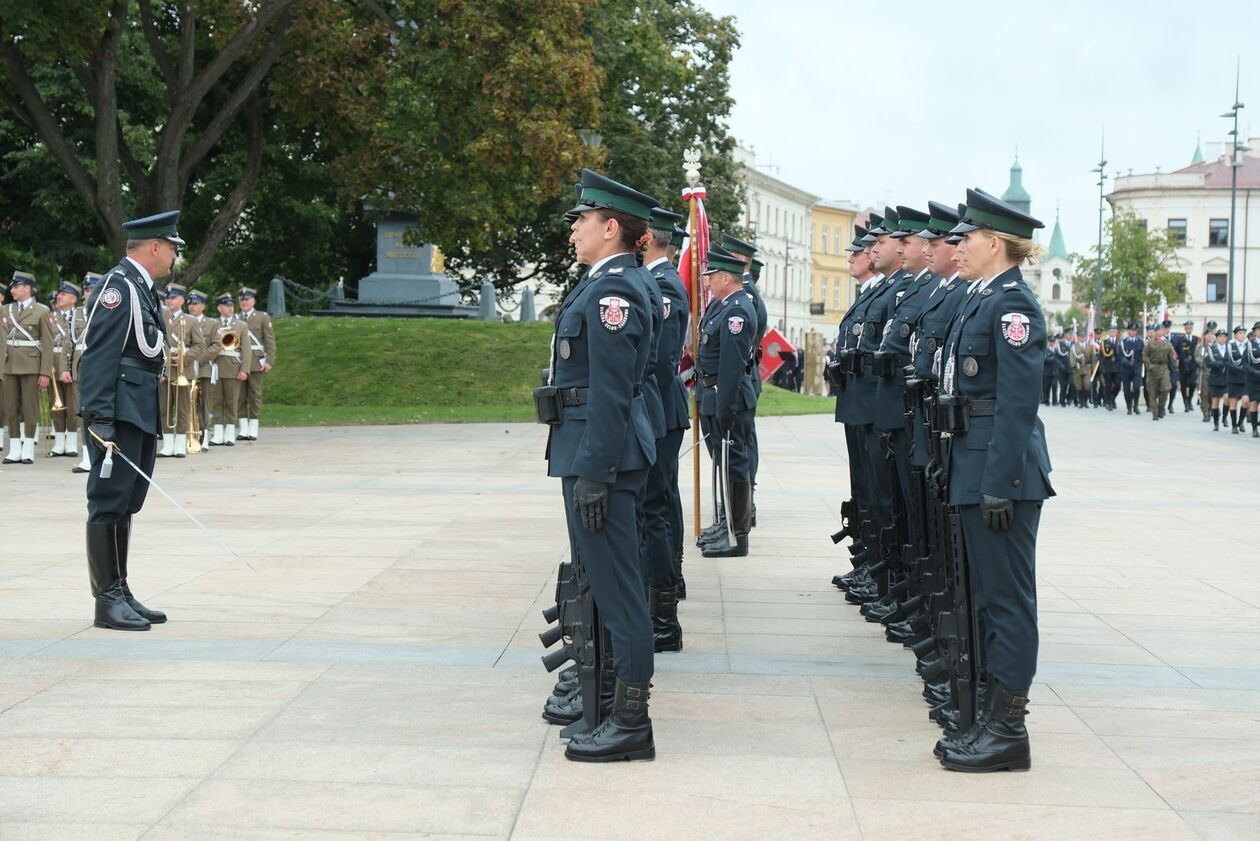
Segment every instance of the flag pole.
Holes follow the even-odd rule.
[[[690,233],[690,322],[692,329],[689,339],[693,373],[692,402],[691,410],[693,487],[693,532],[698,538],[701,528],[700,458],[699,450],[700,432],[699,413],[700,375],[698,366],[699,308],[701,279],[700,274],[701,256],[699,252],[700,239],[698,227],[697,198],[695,191],[699,185],[700,149],[689,149],[684,151],[684,168],[686,180],[690,188],[688,192],[688,229]]]

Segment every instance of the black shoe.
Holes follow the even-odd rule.
[[[984,773],[1002,770],[1025,771],[1031,769],[1030,743],[1024,720],[1027,713],[1028,697],[1011,694],[999,686],[995,686],[993,704],[989,716],[971,739],[961,744],[947,745],[940,759],[942,766],[950,770],[977,773]]]
[[[565,751],[565,757],[570,760],[585,762],[600,762],[650,760],[656,758],[651,721],[648,713],[649,683],[625,684],[618,678],[615,683],[615,692],[611,714],[593,730],[585,733],[574,734]]]
[[[652,618],[654,641],[654,651],[658,653],[667,652],[678,652],[683,650],[682,628],[678,620],[676,590],[672,588],[649,588],[649,610]]]
[[[76,465],[72,470],[72,473],[77,474],[83,474],[91,472],[89,470]]]
[[[845,594],[845,600],[851,604],[858,605],[864,605],[876,601],[880,598],[879,590],[872,581],[869,585],[860,587],[851,587]]]
[[[748,555],[748,534],[751,527],[752,487],[749,482],[732,482],[730,488],[731,517],[735,540],[734,545],[729,541],[730,533],[725,534],[719,542],[702,545],[702,557],[744,557]]]
[[[577,688],[580,684],[579,672],[575,665],[561,671],[558,676],[557,682],[551,694],[559,696],[567,695]]]
[[[153,624],[161,624],[167,622],[167,615],[161,611],[148,609],[136,599],[130,590],[127,582],[129,545],[130,540],[131,520],[130,515],[117,524],[115,534],[118,545],[117,550],[118,564],[121,580],[121,586],[127,602],[134,612]]]
[[[581,719],[583,714],[583,703],[581,693],[576,684],[570,693],[563,695],[554,694],[548,698],[544,705],[542,718],[550,723],[563,726],[571,724]]]
[[[151,623],[134,611],[127,602],[119,573],[117,552],[116,523],[88,523],[86,527],[86,545],[91,587],[95,602],[94,627],[106,629],[134,631],[148,631],[151,627]]]

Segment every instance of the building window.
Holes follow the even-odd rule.
[[[1209,226],[1209,246],[1228,246],[1229,232],[1229,219],[1210,219]]]
[[[1057,301],[1061,300],[1061,286],[1058,282],[1052,285],[1052,300]]]
[[[1168,221],[1168,232],[1170,240],[1176,245],[1183,246],[1187,243],[1187,220],[1184,218],[1170,218]]]
[[[842,245],[841,241],[842,233],[842,228],[838,226],[834,229],[833,252],[838,255],[842,253]]]
[[[1206,300],[1209,302],[1222,302],[1226,301],[1227,295],[1227,275],[1223,273],[1215,274],[1207,274],[1207,283]]]
[[[822,226],[821,247],[821,253],[826,254],[828,253],[828,244],[830,237],[830,226]]]

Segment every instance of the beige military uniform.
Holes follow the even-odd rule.
[[[81,339],[87,320],[80,306],[66,310],[53,311],[54,337],[54,381],[56,385],[56,395],[60,397],[65,409],[51,412],[55,433],[77,433],[79,426],[78,413],[78,383],[76,357],[76,345]],[[77,454],[77,443],[72,443],[60,453],[53,449],[55,454]],[[62,382],[63,374],[70,374],[70,383]]]
[[[211,444],[234,445],[243,382],[236,377],[242,371],[248,372],[253,356],[245,323],[234,318],[227,319],[213,318],[214,332],[210,347],[218,349],[209,360],[211,386],[209,408],[213,429]],[[224,338],[228,333],[236,336],[236,346],[230,350],[223,347]]]
[[[1073,370],[1072,369],[1073,382],[1078,394],[1088,397],[1096,355],[1094,346],[1087,342],[1078,342],[1073,344],[1071,353]]]
[[[193,317],[181,311],[172,312],[168,310],[165,314],[167,351],[167,368],[162,380],[162,394],[163,432],[186,436],[191,430],[191,385],[196,377],[196,363],[204,357],[206,349],[205,334]],[[189,382],[189,386],[177,386],[181,376]],[[183,352],[182,361],[180,357],[181,348]]]
[[[10,441],[24,437],[32,442],[27,449],[33,451],[39,415],[39,376],[53,377],[54,371],[53,336],[55,330],[49,307],[28,298],[25,306],[16,302],[10,303],[0,310],[0,332],[7,345],[3,384],[6,419]]]
[[[263,362],[275,366],[276,345],[271,317],[265,312],[255,309],[248,313],[240,313],[238,317],[247,327],[252,356],[248,370],[249,378],[241,396],[240,416],[257,422],[261,414],[264,374],[262,370]]]
[[[1141,356],[1145,370],[1145,384],[1147,392],[1147,402],[1152,411],[1154,419],[1162,418],[1166,412],[1168,399],[1171,390],[1170,365],[1174,364],[1175,352],[1171,344],[1165,339],[1150,338],[1146,342]]]
[[[1205,361],[1205,357],[1209,341],[1205,338],[1201,338],[1194,348],[1194,359],[1197,366],[1198,378],[1198,394],[1203,420],[1207,421],[1210,417],[1210,411],[1209,370]]]

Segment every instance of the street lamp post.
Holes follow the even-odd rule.
[[[1243,145],[1239,142],[1238,129],[1239,111],[1245,106],[1239,100],[1239,79],[1236,72],[1236,89],[1234,103],[1230,111],[1220,116],[1224,118],[1233,118],[1233,128],[1229,134],[1231,138],[1230,162],[1231,170],[1231,201],[1230,222],[1228,232],[1227,319],[1227,329],[1232,330],[1234,325],[1233,307],[1234,303],[1235,232],[1237,185],[1238,168],[1242,165],[1238,155]]]
[[[783,321],[783,331],[785,338],[788,334],[788,288],[790,273],[790,243],[785,235],[785,262],[784,285],[783,304],[784,308]]]
[[[1090,171],[1098,173],[1099,177],[1099,202],[1096,277],[1095,300],[1096,324],[1101,326],[1102,314],[1102,297],[1103,287],[1102,283],[1103,233],[1103,223],[1105,207],[1105,167],[1107,163],[1105,156],[1105,138],[1100,147],[1100,160],[1096,168]]]

